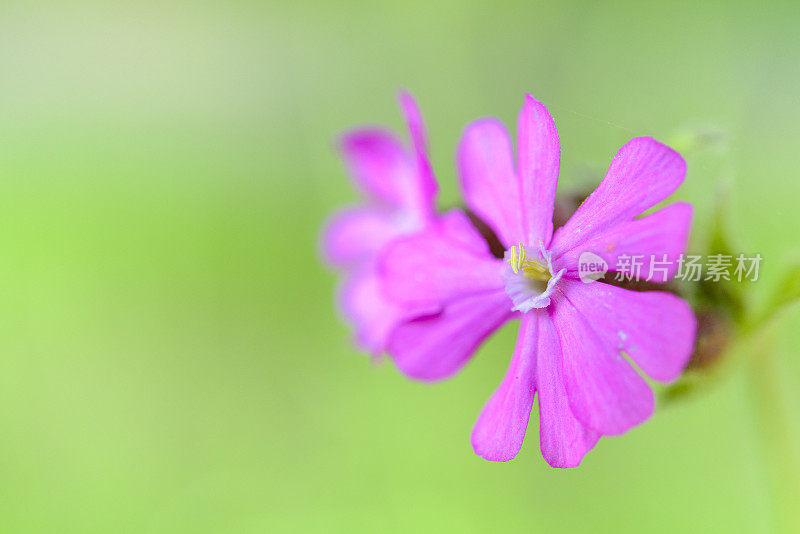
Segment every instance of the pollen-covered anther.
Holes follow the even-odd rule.
[[[509,252],[508,262],[511,266],[513,272],[517,274],[521,271],[523,275],[533,280],[537,280],[547,282],[551,277],[550,270],[545,266],[535,261],[527,259],[524,246],[520,243],[516,246],[512,246]]]

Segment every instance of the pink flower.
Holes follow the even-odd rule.
[[[345,317],[355,326],[357,345],[377,355],[383,351],[387,335],[399,321],[413,317],[422,311],[418,306],[397,304],[385,298],[379,286],[375,268],[375,259],[378,252],[395,238],[424,228],[435,216],[435,198],[437,186],[427,155],[427,141],[421,116],[413,98],[408,93],[400,93],[399,102],[410,133],[413,149],[406,148],[389,130],[374,128],[356,130],[343,135],[340,141],[342,156],[358,190],[364,195],[360,205],[342,210],[328,221],[322,240],[323,254],[328,262],[344,271],[344,281],[340,289],[339,301]]]
[[[503,125],[495,119],[481,119],[466,127],[457,156],[462,191],[468,207],[493,228],[507,250],[504,261],[492,256],[486,243],[462,213],[454,210],[415,235],[395,241],[380,257],[379,270],[383,288],[397,303],[440,310],[402,323],[392,332],[386,348],[398,366],[408,377],[436,381],[458,372],[485,338],[510,319],[521,319],[517,344],[504,380],[486,404],[475,425],[471,442],[476,453],[487,460],[506,461],[515,457],[521,447],[535,396],[539,402],[541,451],[549,464],[555,467],[577,466],[602,435],[617,435],[646,420],[655,409],[652,390],[624,355],[644,373],[659,382],[676,379],[691,356],[697,322],[688,304],[670,292],[635,292],[601,282],[583,283],[578,276],[579,255],[587,250],[604,259],[613,271],[621,257],[644,255],[640,278],[664,282],[675,274],[678,256],[685,251],[692,212],[690,204],[676,203],[642,217],[638,216],[676,191],[685,176],[685,163],[676,152],[650,138],[635,138],[622,147],[613,159],[604,180],[563,227],[553,233],[552,218],[560,159],[559,138],[552,118],[545,107],[528,94],[518,120],[517,161],[515,169],[510,139]],[[650,273],[650,256],[668,260],[670,267]]]

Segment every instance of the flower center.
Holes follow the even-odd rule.
[[[521,243],[517,246],[512,246],[509,251],[507,262],[509,263],[514,274],[518,274],[522,273],[522,275],[536,281],[548,282],[552,276],[547,266],[527,258],[524,246]]]
[[[535,308],[544,308],[550,304],[550,296],[553,292],[558,281],[564,273],[564,268],[554,275],[550,252],[545,250],[541,243],[536,256],[534,260],[521,242],[519,245],[511,247],[505,254],[505,259],[508,265],[503,276],[506,292],[514,304],[512,310],[525,313]],[[535,250],[532,246],[528,250]]]

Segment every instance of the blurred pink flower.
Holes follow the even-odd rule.
[[[323,255],[329,263],[344,272],[344,280],[339,292],[339,304],[345,316],[355,327],[357,345],[376,355],[383,351],[387,335],[399,321],[413,316],[420,311],[419,306],[396,304],[383,296],[376,277],[375,260],[377,253],[393,238],[423,229],[435,216],[435,198],[437,186],[427,155],[427,141],[423,122],[416,103],[411,95],[403,92],[399,96],[399,103],[410,133],[412,147],[408,148],[390,131],[378,128],[360,129],[344,134],[340,140],[340,147],[343,158],[356,187],[363,196],[359,205],[341,210],[329,220],[323,233],[322,242]]]
[[[691,355],[697,322],[688,304],[673,294],[659,291],[635,292],[601,282],[584,283],[578,277],[578,256],[588,250],[603,258],[612,269],[622,255],[666,255],[673,265],[660,277],[647,275],[650,266],[644,261],[642,278],[662,282],[674,276],[677,258],[686,248],[692,212],[690,204],[675,203],[646,216],[636,218],[676,190],[685,177],[685,162],[676,152],[650,138],[634,138],[617,152],[602,183],[583,203],[565,225],[553,233],[553,210],[560,160],[560,141],[552,118],[544,106],[528,94],[519,116],[516,169],[510,139],[503,125],[495,119],[481,119],[466,127],[457,156],[461,186],[467,206],[493,229],[506,248],[506,261],[495,258],[465,215],[454,210],[416,234],[394,241],[380,256],[378,272],[386,293],[401,305],[439,311],[401,323],[390,335],[387,348],[397,365],[409,377],[434,381],[457,373],[485,338],[510,319],[521,319],[517,343],[506,376],[481,412],[471,436],[475,453],[488,460],[507,461],[515,457],[521,447],[535,396],[538,392],[541,450],[547,462],[556,468],[577,466],[602,435],[617,435],[646,420],[655,408],[652,390],[622,353],[654,380],[670,381],[678,377]]]

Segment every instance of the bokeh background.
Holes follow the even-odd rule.
[[[708,129],[724,133],[724,141],[688,154],[689,175],[678,196],[696,204],[696,251],[722,184],[727,184],[730,230],[743,251],[763,254],[761,278],[749,291],[756,308],[779,286],[779,274],[799,253],[797,201],[800,197],[800,4],[763,2],[644,3],[496,2],[255,2],[212,0],[192,2],[58,2],[5,0],[0,5],[0,530],[4,532],[445,532],[528,531],[771,532],[790,507],[775,468],[784,462],[772,440],[774,417],[764,417],[765,390],[783,411],[766,411],[793,425],[800,414],[800,308],[784,312],[773,330],[767,386],[754,384],[749,349],[732,356],[713,386],[685,400],[660,407],[651,422],[618,438],[604,439],[577,470],[551,470],[540,456],[534,428],[517,460],[502,465],[482,461],[471,452],[468,435],[480,408],[499,382],[513,349],[513,326],[491,339],[458,377],[434,386],[409,382],[392,368],[356,352],[333,306],[334,275],[318,261],[318,229],[331,211],[356,199],[332,145],[336,134],[357,124],[376,123],[402,129],[394,95],[401,86],[415,93],[427,119],[443,208],[458,203],[452,157],[461,128],[475,117],[494,114],[512,125],[525,91],[546,103],[555,117],[563,146],[561,188],[596,181],[617,148],[633,136],[651,135],[664,140]]]

